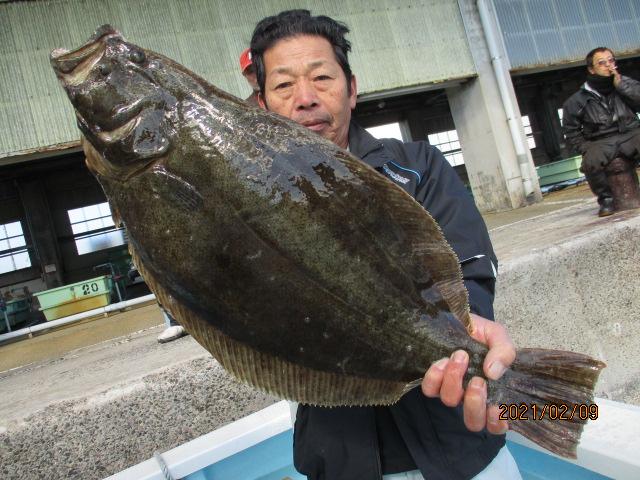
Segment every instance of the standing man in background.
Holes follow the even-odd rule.
[[[586,57],[587,73],[586,83],[563,104],[563,130],[567,141],[573,149],[582,155],[582,163],[580,169],[585,175],[592,192],[597,196],[599,205],[599,216],[607,216],[614,213],[612,194],[604,168],[616,157],[621,156],[633,162],[640,151],[640,121],[636,115],[640,110],[640,82],[621,75],[617,68],[615,56],[609,48],[599,47],[589,52]]]

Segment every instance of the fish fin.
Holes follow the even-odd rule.
[[[152,170],[153,176],[153,186],[161,191],[165,198],[171,198],[176,205],[189,212],[197,211],[202,209],[204,205],[203,197],[195,187],[181,177],[168,171],[159,163],[154,166]]]
[[[162,287],[144,267],[133,248],[130,248],[132,259],[150,289],[154,292],[159,303],[191,334],[193,338],[212,354],[221,365],[237,379],[270,394],[302,403],[326,407],[339,406],[361,406],[390,405],[398,401],[406,391],[406,383],[382,380],[368,379],[310,369],[259,351],[233,339],[216,329],[208,321],[186,306],[179,302],[166,290]]]
[[[85,156],[85,163],[90,172],[95,175],[106,176],[110,173],[106,167],[106,163],[90,141],[83,135],[81,137],[81,143]]]
[[[593,404],[593,391],[600,372],[606,365],[602,362],[582,354],[563,351],[531,348],[518,350],[515,362],[497,382],[489,382],[488,403],[503,405],[507,408],[511,405],[521,405],[521,412],[526,412],[526,419],[509,421],[509,428],[519,433],[552,452],[568,458],[576,458],[577,447],[589,410],[589,406]],[[535,411],[530,407],[535,404]],[[535,412],[536,419],[532,419]]]
[[[463,282],[462,273],[457,256],[446,240],[440,227],[427,210],[404,190],[372,168],[347,152],[339,152],[335,155],[356,175],[372,187],[374,194],[380,198],[378,202],[401,229],[404,237],[404,244],[410,247],[408,255],[406,251],[389,252],[410,276],[419,288],[421,283],[426,284],[424,293],[428,292],[429,296],[441,296],[446,301],[450,310],[465,327],[469,333],[472,333],[473,326],[469,315],[468,294]]]
[[[414,388],[421,387],[422,382],[424,378],[420,378],[406,384],[404,387],[402,394],[403,395],[414,389]]]
[[[186,318],[185,326],[192,336],[217,359],[224,368],[240,381],[251,385],[265,392],[283,398],[297,401],[301,403],[327,407],[336,406],[357,406],[390,405],[399,400],[405,389],[405,383],[363,378],[310,369],[254,349],[223,334],[194,313],[183,307],[178,307],[178,318],[182,321]]]
[[[116,206],[111,203],[113,202],[109,202],[112,218],[114,224],[117,228],[121,228],[123,226],[122,217],[119,211]]]

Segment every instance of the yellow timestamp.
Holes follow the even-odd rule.
[[[598,405],[594,403],[592,404],[581,403],[575,404],[535,404],[523,403],[517,404],[502,404],[498,405],[500,412],[498,417],[502,420],[514,421],[529,420],[543,420],[547,419],[552,420],[579,421],[597,420],[598,416]]]

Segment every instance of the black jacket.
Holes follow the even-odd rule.
[[[504,435],[494,436],[485,431],[474,433],[467,430],[463,423],[462,409],[445,407],[440,400],[427,398],[416,387],[392,407],[353,407],[325,408],[302,405],[298,407],[294,436],[294,465],[311,480],[379,480],[383,473],[395,473],[419,468],[425,477],[431,480],[469,479],[484,469],[493,459],[505,442]],[[440,151],[424,142],[403,143],[393,139],[377,140],[362,128],[352,123],[349,133],[350,151],[402,187],[426,208],[439,224],[449,242],[461,261],[464,280],[469,293],[471,311],[493,320],[493,302],[497,261],[484,223],[470,195]]]
[[[586,150],[587,142],[629,131],[640,127],[640,122],[636,114],[640,109],[640,82],[623,75],[619,84],[613,92],[605,97],[589,87],[586,83],[563,104],[563,130],[568,143],[577,152],[583,154]]]

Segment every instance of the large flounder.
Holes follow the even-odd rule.
[[[85,45],[71,52],[55,50],[51,62],[77,112],[88,164],[103,187],[114,212],[127,227],[132,253],[150,288],[185,328],[235,376],[257,387],[286,398],[317,405],[377,405],[393,403],[419,380],[432,362],[462,348],[471,354],[468,376],[481,374],[486,347],[472,339],[464,328],[470,328],[467,296],[456,256],[429,214],[400,188],[345,151],[287,119],[254,108],[216,88],[172,60],[128,43],[110,26],[102,26]],[[602,363],[580,354],[523,348],[509,371],[498,382],[489,382],[490,403],[590,403]],[[574,456],[583,421],[557,422],[547,420],[543,422],[515,422],[512,427],[559,454]]]

